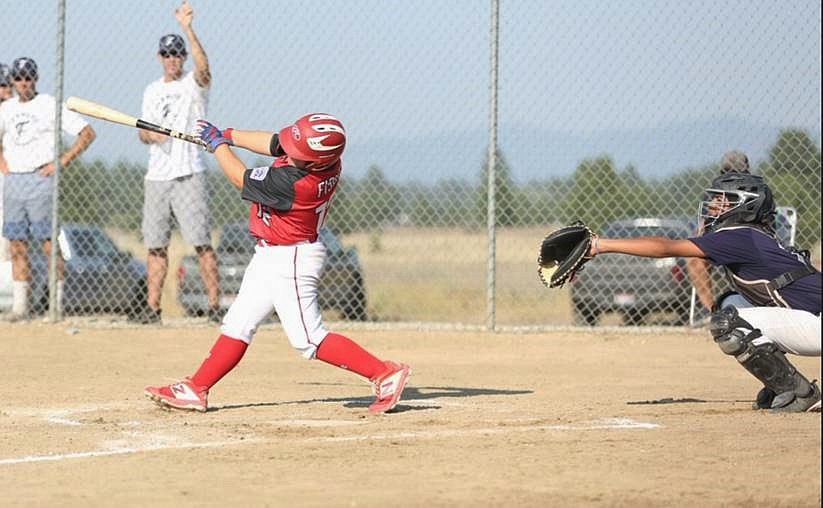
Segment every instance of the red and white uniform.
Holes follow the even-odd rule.
[[[310,171],[289,166],[286,157],[279,157],[271,167],[261,167],[247,170],[244,180],[242,197],[253,203],[250,210],[249,229],[252,236],[270,245],[287,245],[303,241],[315,242],[329,209],[332,197],[337,187],[342,166],[339,161],[330,168],[322,171]]]
[[[269,317],[275,310],[292,346],[300,351],[307,358],[313,357],[320,343],[328,333],[322,322],[318,299],[318,287],[326,256],[326,248],[317,238],[331,204],[331,200],[340,177],[341,165],[339,161],[321,172],[302,169],[289,165],[286,157],[282,156],[277,158],[272,166],[248,169],[245,174],[242,197],[251,202],[249,224],[250,234],[259,241],[254,255],[246,270],[238,296],[225,316],[221,330],[222,334],[250,343],[258,324]],[[281,154],[275,135],[272,144],[272,155]]]

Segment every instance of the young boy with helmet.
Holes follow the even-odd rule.
[[[775,412],[820,411],[820,390],[816,383],[807,379],[786,359],[786,353],[804,356],[821,356],[821,273],[811,265],[808,252],[785,247],[778,241],[772,227],[775,211],[773,193],[760,176],[737,172],[727,172],[716,178],[706,190],[701,210],[705,228],[702,236],[675,240],[659,237],[624,239],[595,238],[589,253],[592,257],[605,253],[619,253],[648,257],[681,257],[702,258],[724,268],[734,288],[754,306],[747,308],[726,307],[713,310],[710,327],[713,338],[724,353],[734,356],[741,365],[764,385],[753,404],[754,409],[770,409]]]
[[[199,120],[200,136],[208,145],[228,179],[241,190],[243,199],[251,202],[249,221],[250,234],[256,242],[255,253],[247,268],[237,297],[223,319],[221,333],[210,354],[194,375],[172,385],[146,388],[145,394],[161,405],[181,409],[207,411],[207,396],[211,387],[238,364],[251,341],[257,326],[275,311],[292,346],[308,359],[315,358],[361,375],[373,383],[377,399],[368,407],[371,413],[383,413],[394,408],[399,400],[411,371],[407,365],[379,359],[345,336],[327,331],[322,321],[318,301],[318,287],[327,251],[317,237],[328,213],[341,173],[341,158],[346,142],[346,134],[341,121],[329,114],[313,113],[301,117],[295,123],[275,132],[226,129],[222,131],[207,121]],[[248,169],[231,149],[232,145],[275,158],[272,165]]]

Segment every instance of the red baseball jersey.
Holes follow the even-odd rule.
[[[242,198],[252,202],[249,220],[249,229],[252,236],[273,245],[287,245],[303,241],[315,242],[323,225],[331,204],[331,199],[337,187],[342,167],[339,160],[327,169],[320,171],[313,171],[297,168],[288,164],[287,156],[279,156],[271,166],[247,169],[244,175]]]

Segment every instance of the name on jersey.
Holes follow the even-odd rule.
[[[319,198],[324,196],[324,195],[333,193],[339,180],[339,176],[333,176],[319,182],[317,186],[317,197]]]

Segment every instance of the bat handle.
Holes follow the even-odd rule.
[[[203,140],[191,134],[181,133],[177,131],[171,131],[170,136],[198,145],[204,148],[208,149],[208,144]]]

